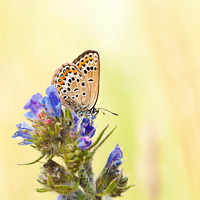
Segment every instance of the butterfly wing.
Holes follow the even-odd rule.
[[[99,92],[100,71],[100,60],[99,53],[95,50],[87,50],[77,57],[73,62],[77,68],[81,73],[83,75],[84,81],[87,85],[86,84],[87,88],[86,90],[87,94],[86,93],[87,98],[86,103],[87,101],[88,105],[87,109],[89,110],[94,107],[97,101]]]
[[[87,95],[88,91],[88,87],[85,79],[82,74],[77,69],[74,63],[65,63],[64,64],[56,69],[53,75],[51,80],[51,84],[55,86],[57,88],[58,94],[61,100],[62,104],[71,110],[75,110],[87,107],[89,106],[89,101]]]

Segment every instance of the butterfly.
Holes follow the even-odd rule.
[[[80,55],[71,63],[67,62],[63,64],[54,71],[51,81],[51,84],[57,88],[58,94],[61,100],[62,104],[70,110],[74,112],[79,116],[94,116],[98,113],[98,109],[95,108],[99,93],[100,71],[100,59],[98,51],[94,50],[87,50]]]

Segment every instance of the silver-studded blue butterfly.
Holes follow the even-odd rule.
[[[99,92],[100,70],[100,60],[99,53],[95,50],[87,50],[80,55],[71,63],[66,62],[56,69],[52,77],[51,84],[57,88],[58,94],[61,100],[62,104],[75,113],[80,116],[84,115],[85,116],[94,116],[98,113],[98,109],[95,109],[95,105],[97,101]]]

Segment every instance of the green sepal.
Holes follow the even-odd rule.
[[[61,153],[65,152],[64,151],[62,147],[61,142],[59,142],[58,146]]]
[[[37,187],[36,191],[40,193],[48,192],[49,191],[53,191],[50,189],[46,188],[42,188],[38,189]]]
[[[61,120],[61,121],[64,126],[65,122],[65,119],[64,114],[62,108],[61,111],[62,116],[60,117],[62,117]]]
[[[65,116],[66,120],[71,120],[71,124],[73,124],[73,117],[71,111],[69,110],[65,107]]]
[[[49,134],[53,137],[55,133],[52,131],[50,127],[48,127]]]
[[[54,189],[54,184],[52,179],[50,175],[49,175],[47,179],[47,184],[50,189]]]
[[[41,132],[47,133],[47,131],[48,130],[44,129],[45,128],[41,126],[40,129],[43,131]]]
[[[95,195],[100,196],[104,196],[108,194],[116,187],[117,183],[116,179],[117,181],[117,178],[113,180],[106,189],[105,192],[98,194]]]
[[[55,125],[55,133],[57,136],[60,132],[60,123],[58,121]]]

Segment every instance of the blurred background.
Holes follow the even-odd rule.
[[[11,200],[39,200],[43,199],[56,200],[56,194],[47,192],[43,194],[38,193],[33,189],[42,187],[36,180],[40,170],[41,162],[31,166],[17,166],[17,163],[29,162],[37,158],[41,154],[28,146],[17,146],[18,141],[11,138],[12,134],[17,131],[16,124],[25,120],[23,107],[33,94],[39,92],[44,95],[46,89],[49,85],[54,69],[66,61],[70,62],[85,50],[95,49],[99,51],[101,59],[101,71],[100,92],[97,107],[103,107],[119,114],[118,118],[108,113],[98,115],[95,123],[98,127],[97,134],[109,121],[111,129],[118,122],[118,128],[96,155],[94,161],[94,171],[98,174],[105,163],[109,154],[118,142],[123,149],[124,155],[127,159],[124,164],[124,173],[129,176],[129,184],[136,184],[136,186],[128,191],[122,199],[153,200],[173,200],[177,199],[186,200],[190,199],[195,200],[200,199],[200,95],[200,21],[200,2],[196,0],[191,1],[187,0],[178,1],[170,0],[109,0],[94,1],[88,0],[81,1],[75,0],[45,0],[41,1],[29,0],[0,0],[0,83],[1,93],[0,104],[1,108],[0,117],[1,137],[0,148],[0,199]]]

